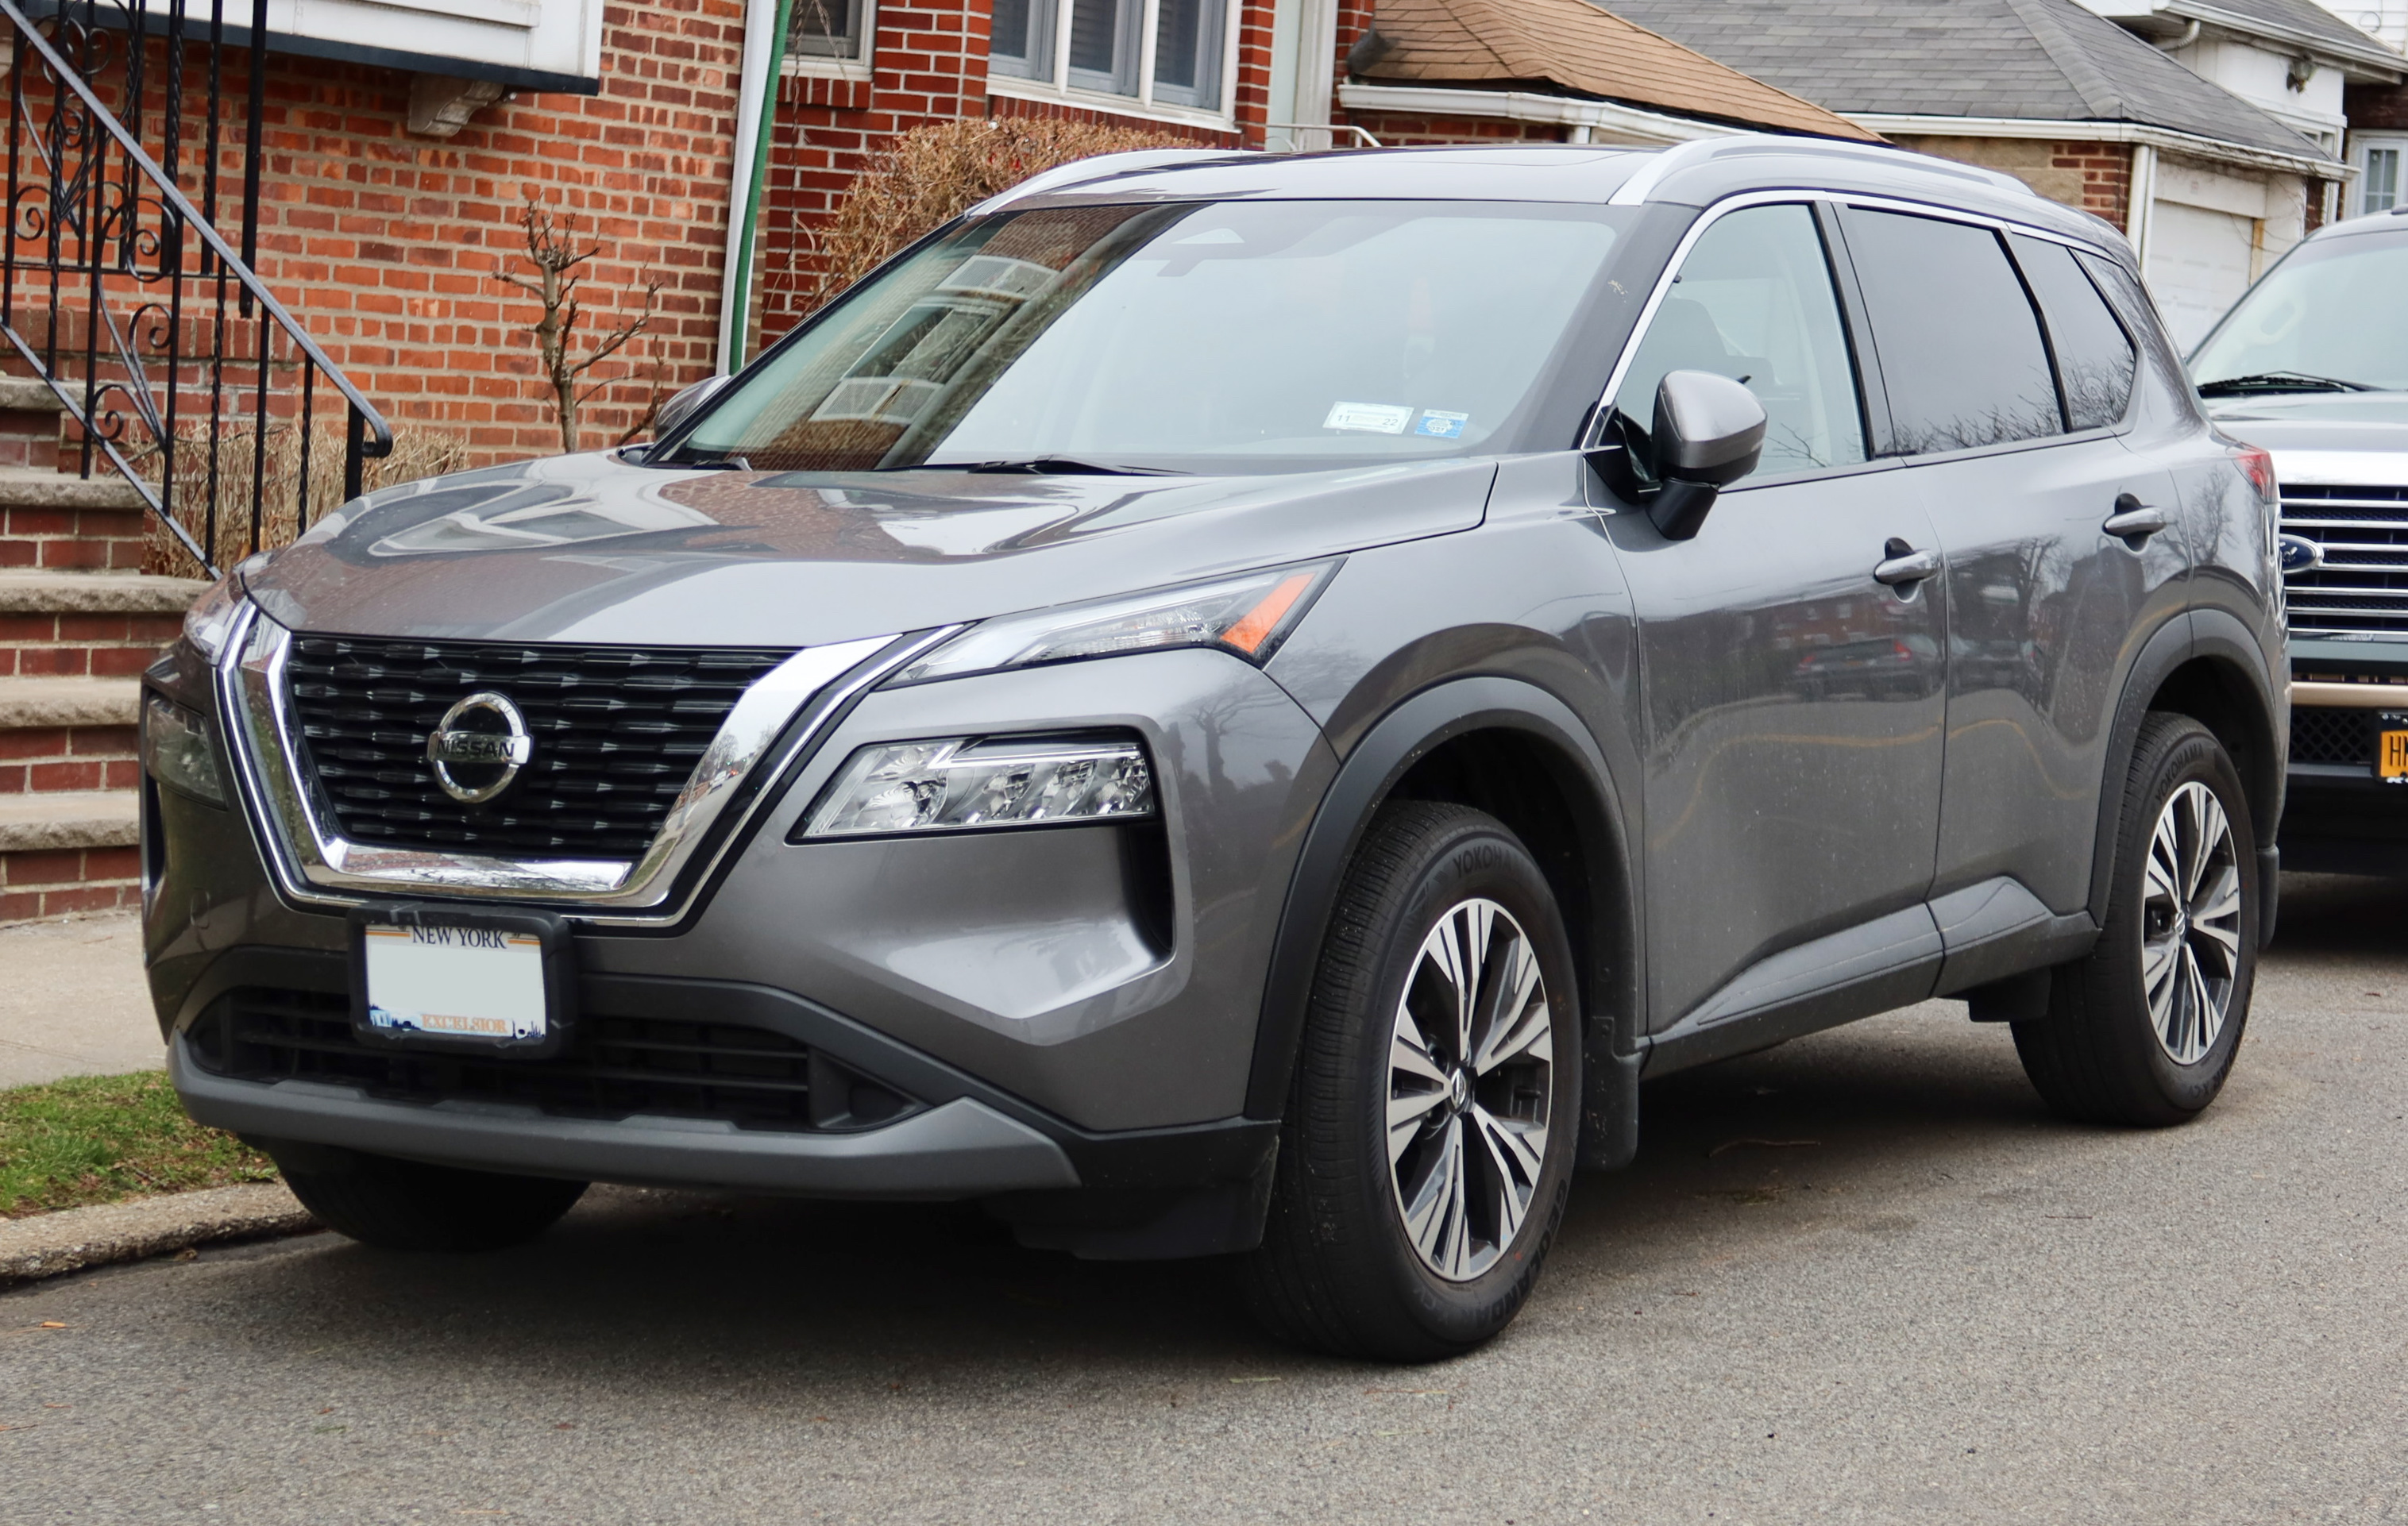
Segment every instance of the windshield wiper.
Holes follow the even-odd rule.
[[[1021,460],[1001,460],[978,463],[922,463],[917,469],[952,470],[971,473],[1042,475],[1141,475],[1146,476],[1190,475],[1168,469],[1093,463],[1062,456],[1044,456]]]
[[[2278,370],[2214,380],[2199,385],[2197,391],[2202,396],[2225,396],[2261,392],[2364,392],[2377,390],[2368,384],[2290,370]]]

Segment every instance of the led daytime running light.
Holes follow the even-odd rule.
[[[955,738],[867,746],[853,753],[810,815],[801,836],[819,838],[1006,827],[1150,817],[1154,813],[1152,770],[1142,747],[1136,739],[1023,737],[996,739]]]

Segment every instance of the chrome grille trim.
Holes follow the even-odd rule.
[[[2288,576],[2284,582],[2289,629],[2294,635],[2308,637],[2355,635],[2408,637],[2408,487],[2283,485],[2280,531],[2317,543],[2326,555],[2320,565]]]
[[[332,815],[310,789],[284,671],[294,634],[247,605],[230,634],[217,673],[220,710],[244,809],[265,860],[289,901],[329,907],[355,906],[374,894],[552,903],[595,924],[656,924],[684,912],[668,900],[741,788],[757,774],[774,779],[813,742],[829,713],[959,628],[952,626],[907,642],[893,635],[802,649],[754,682],[727,716],[643,856],[636,861],[522,858],[374,846],[347,841],[331,828]],[[824,693],[830,700],[818,720],[772,758],[769,749],[805,706]],[[758,792],[730,825],[737,828],[765,803]],[[714,863],[736,834],[719,834]]]

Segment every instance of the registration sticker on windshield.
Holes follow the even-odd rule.
[[[1409,406],[1400,406],[1342,401],[1333,404],[1323,428],[1397,435],[1402,434],[1412,418],[1414,409]]]
[[[1424,411],[1413,432],[1420,435],[1449,438],[1461,437],[1469,418],[1467,414],[1431,409]]]

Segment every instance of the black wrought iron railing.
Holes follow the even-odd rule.
[[[264,150],[265,0],[251,0],[242,44],[229,43],[226,0],[0,0],[7,29],[7,229],[0,243],[0,367],[44,380],[68,415],[67,445],[82,476],[112,470],[132,483],[179,548],[213,576],[251,552],[291,539],[328,508],[361,491],[365,460],[391,451],[390,426],[255,275]],[[245,78],[242,138],[231,141],[228,60],[239,60]],[[239,193],[240,250],[218,231],[219,214]]]

